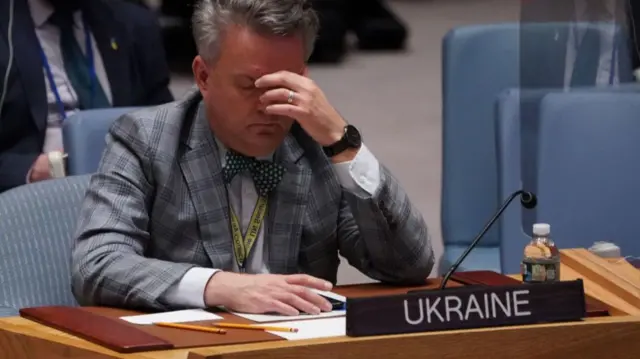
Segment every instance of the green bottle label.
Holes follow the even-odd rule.
[[[555,281],[559,280],[559,266],[554,263],[535,263],[523,261],[521,265],[522,277],[523,282],[538,282]]]

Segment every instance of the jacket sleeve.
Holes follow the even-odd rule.
[[[396,284],[423,284],[434,267],[434,256],[427,226],[421,214],[411,202],[399,183],[386,167],[380,164],[367,149],[362,148],[352,163],[348,165],[353,180],[358,186],[348,186],[344,174],[340,180],[343,185],[343,194],[338,219],[338,232],[340,253],[355,267],[368,276],[379,281]]]
[[[16,153],[9,151],[0,153],[0,192],[1,192],[26,184],[27,175],[31,167],[39,155],[39,153]]]
[[[97,173],[92,178],[81,210],[72,258],[72,290],[77,300],[83,305],[118,306],[137,308],[167,310],[169,305],[162,300],[163,294],[173,285],[178,282],[193,265],[169,262],[145,257],[144,254],[151,240],[149,230],[149,210],[153,202],[154,184],[151,167],[152,160],[147,153],[149,139],[137,120],[127,115],[117,120],[107,135],[107,146]]]

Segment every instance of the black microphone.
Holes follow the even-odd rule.
[[[465,251],[452,266],[444,277],[441,283],[440,289],[444,289],[449,279],[458,268],[471,251],[475,248],[478,243],[497,220],[509,205],[516,197],[520,196],[521,205],[527,209],[532,209],[536,207],[537,203],[537,198],[534,193],[520,190],[511,194],[483,229],[476,237]]]

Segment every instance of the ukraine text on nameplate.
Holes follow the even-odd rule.
[[[519,284],[504,286],[487,286],[481,285],[410,292],[406,294],[389,296],[358,298],[347,298],[347,336],[360,336],[422,332],[442,330],[479,328],[509,325],[521,325],[551,322],[563,322],[580,320],[586,316],[584,290],[582,280],[532,284]]]

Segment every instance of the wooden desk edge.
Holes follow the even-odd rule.
[[[598,325],[613,326],[620,325],[637,329],[640,336],[640,316],[622,316],[614,317],[589,318],[581,322],[571,322],[531,325],[430,332],[366,337],[339,337],[294,341],[282,341],[195,348],[175,350],[129,354],[122,354],[104,348],[100,346],[49,328],[48,333],[35,332],[29,328],[29,320],[13,317],[13,321],[20,322],[24,320],[25,324],[14,324],[4,325],[0,330],[0,344],[12,342],[14,347],[38,346],[42,348],[37,352],[58,353],[66,352],[63,357],[78,357],[94,359],[115,358],[186,358],[193,359],[210,358],[240,358],[251,353],[259,352],[265,355],[273,353],[305,347],[312,352],[326,353],[321,347],[330,346],[354,345],[360,343],[369,343],[373,341],[410,341],[416,338],[429,342],[439,341],[457,335],[464,334],[470,336],[479,335],[486,332],[495,332],[504,335],[511,332],[524,331],[528,333],[532,331],[543,333],[550,328],[564,328],[573,332],[578,331],[583,327]]]
[[[501,337],[509,334],[536,337],[543,335],[553,329],[565,331],[578,335],[583,332],[593,332],[595,327],[599,327],[594,331],[606,333],[615,331],[622,328],[640,334],[640,316],[623,316],[619,317],[610,317],[590,318],[580,322],[572,322],[552,323],[522,326],[512,326],[417,333],[366,337],[339,337],[294,341],[290,341],[236,345],[221,347],[195,348],[190,351],[188,359],[239,359],[260,357],[265,359],[290,358],[298,358],[303,351],[305,359],[323,358],[327,356],[327,352],[332,352],[332,359],[349,357],[338,353],[343,349],[347,351],[351,348],[359,345],[369,347],[371,342],[388,342],[393,341],[393,346],[405,348],[404,342],[413,345],[418,341],[422,347],[428,347],[438,342],[455,340],[461,335],[471,338],[495,334],[496,337]],[[351,357],[355,357],[356,353],[351,353]]]
[[[39,328],[34,326],[33,322],[18,317],[8,318],[0,318],[0,347],[8,340],[20,341],[20,346],[40,345],[48,349],[42,349],[43,354],[50,350],[63,350],[67,348],[65,357],[101,358],[136,358],[143,359],[162,358],[171,359],[178,358],[182,359],[188,356],[195,359],[206,358],[239,358],[250,357],[250,353],[263,352],[276,353],[281,351],[309,346],[311,348],[348,344],[357,345],[374,341],[384,342],[389,340],[410,341],[416,338],[431,342],[461,334],[477,337],[481,333],[492,332],[505,334],[522,331],[526,333],[553,328],[572,327],[572,331],[588,330],[596,325],[614,326],[619,325],[629,327],[635,332],[635,328],[640,328],[640,316],[624,315],[615,317],[597,318],[590,318],[582,322],[543,324],[528,326],[506,327],[420,333],[388,336],[363,337],[359,338],[339,337],[299,341],[288,341],[221,346],[129,354],[120,354],[104,348],[100,346],[53,329],[46,327]],[[4,354],[0,351],[0,359],[4,358]]]
[[[42,354],[47,353],[50,358],[64,357],[94,359],[128,358],[102,347],[74,337],[69,338],[57,335],[45,335],[44,333],[36,332],[25,326],[8,325],[4,324],[0,328],[0,357],[9,359],[20,356],[29,358],[34,357],[42,357]]]

